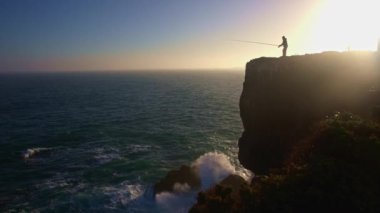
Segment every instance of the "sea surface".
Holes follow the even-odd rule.
[[[237,158],[238,147],[237,143],[242,131],[238,105],[244,78],[243,71],[170,71],[142,72],[108,72],[36,73],[0,74],[0,212],[186,212],[196,200],[196,192],[185,188],[182,192],[153,195],[153,185],[173,169],[177,169],[182,165],[197,165],[200,169],[204,189],[232,173],[246,172],[239,166]]]

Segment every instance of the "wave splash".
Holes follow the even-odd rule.
[[[41,188],[45,190],[52,190],[62,188],[67,192],[67,196],[71,198],[74,202],[80,202],[84,199],[95,209],[110,211],[123,209],[132,212],[140,211],[151,212],[187,212],[196,202],[197,195],[200,190],[206,190],[215,185],[231,174],[236,174],[248,180],[249,174],[240,167],[233,164],[228,156],[222,153],[214,152],[210,152],[202,155],[195,160],[190,166],[194,168],[201,180],[201,188],[197,190],[193,189],[186,183],[175,183],[173,187],[173,192],[162,192],[154,195],[153,187],[142,183],[137,183],[126,181],[119,184],[99,187],[93,187],[84,181],[83,183],[80,177],[72,177],[68,174],[58,174],[42,184],[36,186],[36,188]],[[38,148],[30,153],[38,155],[38,151],[45,151],[50,150],[47,148]],[[57,206],[52,206],[57,209],[61,205],[57,199]],[[78,204],[78,209],[82,204]],[[26,156],[28,158],[33,156]]]
[[[226,178],[228,175],[236,173],[235,167],[231,163],[226,155],[219,153],[214,152],[210,152],[203,155],[198,158],[192,165],[198,172],[201,179],[202,188],[203,190],[207,189]]]
[[[241,168],[236,168],[231,162],[228,156],[224,154],[215,152],[210,152],[201,156],[192,163],[192,167],[194,167],[198,173],[201,179],[201,190],[206,190],[215,185],[231,174],[235,174],[239,175],[248,181],[251,175],[249,172]],[[196,201],[196,197],[199,191],[200,190],[192,190],[185,184],[176,183],[174,186],[175,188],[174,192],[164,192],[156,194],[155,198],[156,204],[159,210],[166,212],[187,212]]]

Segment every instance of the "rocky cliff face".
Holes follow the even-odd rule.
[[[257,174],[266,174],[269,170],[282,167],[296,141],[305,136],[312,127],[313,123],[336,112],[348,111],[367,118],[379,113],[380,96],[378,90],[380,89],[378,55],[372,52],[348,52],[344,53],[328,52],[327,53],[279,58],[263,58],[255,59],[247,63],[245,79],[240,100],[240,112],[244,128],[244,131],[239,141],[239,160],[243,166]]]

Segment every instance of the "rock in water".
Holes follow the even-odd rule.
[[[170,192],[176,191],[176,187],[179,184],[183,185],[187,184],[190,189],[199,189],[201,186],[201,180],[195,169],[189,166],[184,165],[182,166],[181,166],[179,170],[173,170],[168,173],[164,178],[154,185],[154,190],[155,194],[157,194],[165,191]]]

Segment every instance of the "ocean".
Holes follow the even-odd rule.
[[[153,185],[173,169],[177,169],[182,165],[199,165],[208,172],[201,174],[202,181],[207,179],[207,184],[202,183],[202,188],[206,188],[232,173],[245,172],[238,163],[237,156],[238,148],[237,143],[243,129],[239,114],[239,101],[245,74],[241,71],[219,71],[95,72],[0,74],[0,211],[5,212],[180,212],[186,212],[196,200],[196,191],[189,191],[178,194],[164,193],[153,196]]]

